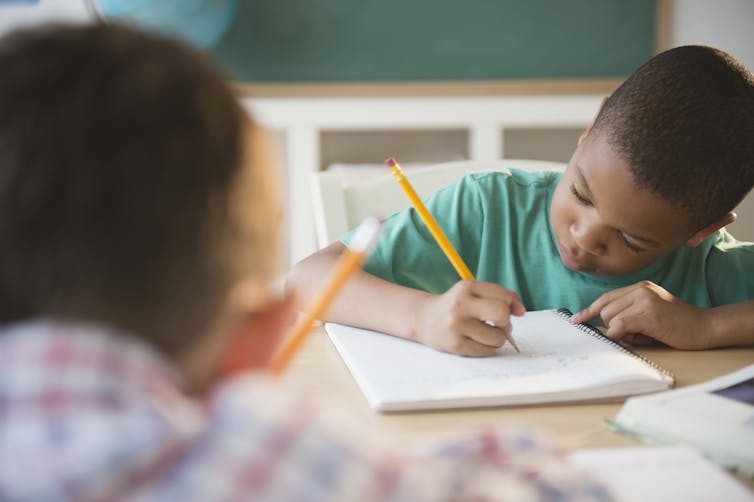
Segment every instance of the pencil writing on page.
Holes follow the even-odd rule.
[[[347,280],[362,264],[375,245],[382,225],[377,218],[369,217],[364,220],[356,230],[350,243],[336,263],[332,273],[322,289],[314,299],[302,318],[294,326],[291,332],[286,336],[278,349],[273,356],[269,366],[271,371],[276,374],[280,374],[286,367],[301,345],[315,320],[321,319],[329,305]]]
[[[403,190],[438,244],[459,275],[464,280],[474,280],[474,276],[450,242],[435,219],[427,209],[409,182],[400,166],[394,157],[390,157],[385,162],[390,169],[392,174]],[[504,336],[516,351],[521,353],[511,334],[504,332]]]

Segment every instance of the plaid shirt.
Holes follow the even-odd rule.
[[[262,376],[247,375],[223,382],[203,403],[182,392],[182,380],[174,367],[141,341],[94,325],[39,321],[6,326],[0,330],[0,500],[229,500],[332,501],[509,500],[597,501],[610,499],[605,491],[573,469],[562,456],[528,433],[489,431],[416,452],[376,443],[309,397],[294,394]]]

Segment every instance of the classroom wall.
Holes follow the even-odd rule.
[[[50,22],[67,22],[78,23],[90,21],[90,14],[87,9],[85,0],[40,0],[36,2],[16,2],[8,0],[4,3],[0,1],[0,36],[16,28]]]
[[[708,0],[669,0],[670,18],[668,37],[671,47],[689,44],[706,44],[715,46],[727,51],[754,70],[754,30],[751,25],[754,20],[754,3],[750,0],[716,0],[712,2]]]

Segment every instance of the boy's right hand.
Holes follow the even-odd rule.
[[[510,314],[518,316],[525,314],[525,309],[516,293],[493,283],[474,281],[460,281],[442,295],[429,295],[421,303],[415,313],[414,326],[414,337],[418,341],[439,350],[466,356],[491,356],[506,342],[505,333],[511,334]]]

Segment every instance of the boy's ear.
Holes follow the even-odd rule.
[[[601,111],[609,96],[604,96],[599,106],[597,111],[591,121],[588,125],[585,130],[580,136],[578,141],[578,145],[581,145],[592,129],[595,123],[596,119]]]
[[[220,360],[219,373],[220,378],[233,375],[242,371],[263,369],[267,366],[284,333],[293,322],[295,313],[293,297],[289,295],[281,299],[272,299],[252,311],[238,313],[236,319],[232,322],[223,355]]]
[[[706,238],[720,229],[734,222],[737,217],[736,213],[729,212],[718,220],[698,231],[687,240],[684,245],[691,247],[696,247]]]

